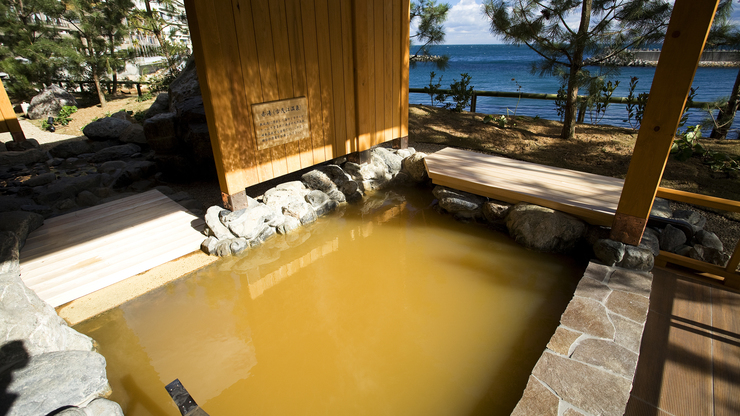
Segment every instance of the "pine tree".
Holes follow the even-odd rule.
[[[439,44],[444,43],[445,33],[443,25],[446,19],[450,7],[448,3],[437,4],[435,0],[420,0],[412,2],[410,12],[410,23],[417,19],[416,28],[416,33],[410,36],[412,42],[416,42],[418,46],[415,53],[409,58],[412,65],[419,61],[425,61],[434,62],[438,68],[443,70],[447,67],[449,59],[448,55],[436,56],[431,55],[429,47]]]
[[[564,120],[561,138],[575,138],[577,90],[587,82],[584,67],[590,65],[600,65],[629,48],[638,47],[662,39],[671,11],[671,5],[665,0],[520,0],[511,2],[500,0],[488,0],[484,6],[484,13],[491,21],[491,33],[503,36],[504,41],[518,45],[526,45],[542,58],[532,68],[533,72],[542,75],[562,74],[566,79],[567,87]],[[571,16],[579,17],[577,27],[569,21]]]
[[[737,25],[732,23],[730,19],[732,12],[732,0],[723,0],[718,7],[714,23],[707,42],[707,47],[727,46],[738,47],[740,44],[740,31]],[[731,92],[726,103],[720,107],[710,138],[719,139],[726,139],[730,128],[733,124],[736,113],[740,104],[740,72],[739,70]]]
[[[133,10],[129,17],[131,27],[137,31],[152,33],[155,37],[167,62],[169,72],[172,74],[177,71],[177,67],[185,58],[187,46],[172,41],[172,38],[179,33],[188,34],[188,29],[186,16],[176,13],[176,6],[183,8],[183,1],[173,0],[155,0],[160,6],[160,11],[154,10],[151,4],[153,0],[143,0],[145,10]]]
[[[9,74],[11,79],[6,86],[10,95],[18,98],[27,99],[41,89],[51,84],[53,80],[62,78],[71,58],[76,54],[67,38],[60,36],[60,19],[65,7],[56,0],[6,0],[0,3],[0,70]]]

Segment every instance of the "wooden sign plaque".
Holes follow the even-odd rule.
[[[251,105],[258,151],[272,147],[296,141],[309,137],[309,131],[306,96],[289,99]]]

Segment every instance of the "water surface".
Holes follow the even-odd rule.
[[[429,189],[379,192],[361,206],[348,206],[289,236],[277,236],[242,257],[225,259],[75,327],[95,339],[105,359],[114,399],[121,404],[126,415],[180,415],[163,387],[177,377],[210,416],[239,415],[508,415],[520,397],[531,370],[551,336],[585,266],[566,257],[533,253],[513,243],[506,235],[477,224],[463,224],[433,210]]]

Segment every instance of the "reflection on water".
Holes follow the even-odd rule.
[[[287,236],[277,236],[244,256],[226,259],[75,327],[95,339],[107,360],[113,400],[120,402],[126,415],[179,415],[163,386],[178,377],[203,409],[213,416],[231,415],[348,414],[438,415],[509,414],[520,397],[530,371],[553,332],[584,268],[568,258],[538,254],[521,248],[504,235],[475,224],[461,224],[432,210],[430,190],[379,192],[361,206],[349,206]]]

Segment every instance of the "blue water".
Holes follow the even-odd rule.
[[[532,63],[537,60],[538,55],[525,46],[520,47],[511,45],[440,45],[432,47],[432,53],[436,55],[450,55],[449,66],[445,71],[438,70],[434,64],[420,63],[410,70],[410,87],[421,88],[428,86],[430,70],[442,76],[441,88],[449,88],[450,83],[461,78],[460,73],[468,73],[472,78],[470,84],[475,90],[516,92],[519,84],[522,92],[556,94],[559,87],[559,79],[547,76],[543,77],[531,73]],[[521,99],[518,104],[516,98],[478,97],[476,112],[495,114],[507,114],[507,108],[511,114],[516,107],[517,115],[536,116],[554,120],[558,119],[553,101]],[[698,68],[693,85],[697,90],[695,101],[711,101],[729,95],[738,72],[738,68]],[[634,94],[649,91],[655,71],[654,67],[622,67],[617,76],[608,79],[621,81],[613,96],[627,97],[630,77],[635,76],[640,79]],[[598,123],[620,126],[630,126],[624,121],[627,117],[625,105],[611,104],[604,118]],[[692,108],[689,112],[689,124],[699,124],[708,116],[707,112]],[[429,95],[412,93],[409,100],[413,104],[430,104]],[[737,136],[737,128],[734,133],[730,133],[730,137]],[[585,119],[586,123],[591,123],[588,114]],[[595,73],[599,68],[587,68]]]

